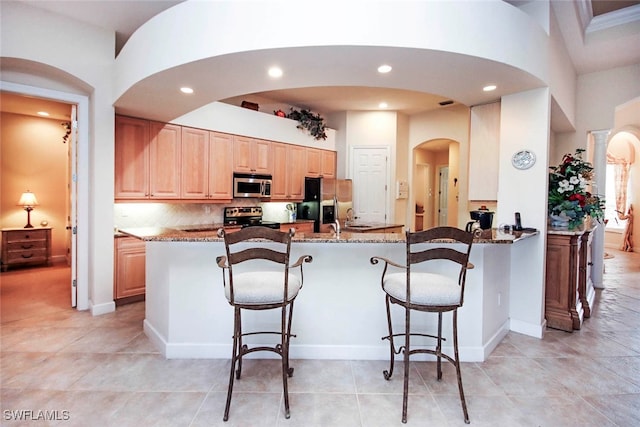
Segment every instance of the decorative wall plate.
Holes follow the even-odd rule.
[[[534,153],[528,150],[521,150],[517,152],[512,156],[512,163],[515,168],[523,170],[531,167],[535,164],[536,158]]]

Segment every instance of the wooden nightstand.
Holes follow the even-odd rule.
[[[51,260],[51,228],[14,228],[10,229],[2,229],[2,271],[7,271],[9,266],[32,264],[45,264],[49,265]]]

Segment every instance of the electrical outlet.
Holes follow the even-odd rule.
[[[211,212],[211,207],[208,205],[206,205],[204,206],[205,214],[210,214]]]

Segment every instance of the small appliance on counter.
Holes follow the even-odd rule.
[[[276,229],[280,229],[280,223],[267,221],[262,221],[263,212],[262,211],[262,207],[258,206],[244,206],[240,207],[224,207],[224,225],[227,226],[240,225],[242,228],[252,226],[263,226]]]
[[[479,222],[480,228],[484,230],[491,229],[493,220],[494,212],[489,211],[487,207],[483,205],[479,209],[474,211],[470,211],[470,218],[474,220],[466,225],[469,227],[474,227],[468,224],[473,224],[473,221]]]

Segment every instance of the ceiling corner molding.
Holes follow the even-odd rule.
[[[586,29],[586,34],[595,32],[634,22],[640,22],[640,5],[635,5],[592,18]],[[583,0],[586,2],[590,2],[590,0]]]
[[[592,4],[591,0],[578,0],[574,3],[576,4],[577,13],[580,25],[582,30],[583,36],[585,35],[589,26],[593,19],[593,13]]]

